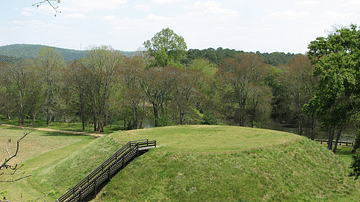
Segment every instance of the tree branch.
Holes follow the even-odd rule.
[[[15,180],[1,181],[0,182],[13,182],[26,178],[31,176],[32,175],[28,175],[20,178],[15,179]]]
[[[9,156],[9,158],[4,160],[4,161],[0,166],[0,170],[5,169],[11,168],[9,169],[14,170],[18,169],[17,168],[17,163],[14,168],[12,165],[6,164],[15,157],[17,156],[20,146],[20,141],[23,139],[29,134],[35,130],[35,129],[29,132],[27,132],[24,130],[25,131],[23,136],[18,140],[17,141],[17,145],[15,153],[12,156],[11,153],[9,151],[7,146],[8,146],[11,141],[11,139],[10,138],[6,146],[6,150]]]
[[[54,16],[56,17],[58,12],[61,13],[61,11],[58,11],[58,6],[55,7],[51,2],[52,1],[56,1],[54,2],[60,3],[60,0],[43,0],[45,1],[38,2],[33,4],[32,6],[34,6],[38,7],[45,3],[48,3],[56,12],[56,14]]]

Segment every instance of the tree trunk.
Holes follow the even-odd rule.
[[[335,145],[333,151],[336,155],[337,152],[337,148],[338,142],[341,136],[342,130],[344,129],[340,128],[342,129],[339,129],[337,135]]]
[[[153,104],[153,108],[155,120],[155,127],[159,127],[160,126],[159,121],[159,114],[158,109],[156,104]]]
[[[335,129],[335,128],[333,125],[330,130],[329,128],[328,141],[328,149],[331,150],[333,149],[332,144],[333,146],[333,140]]]
[[[51,117],[49,108],[48,107],[46,111],[47,117],[47,127],[51,126],[50,125],[50,121]]]
[[[33,117],[32,121],[33,121],[32,125],[35,126],[36,116],[34,112]]]

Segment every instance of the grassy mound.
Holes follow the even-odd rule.
[[[102,137],[93,141],[84,147],[78,150],[65,158],[60,160],[44,166],[34,171],[33,179],[35,185],[38,189],[43,190],[44,193],[49,193],[49,187],[54,194],[51,199],[56,199],[79,182],[93,170],[101,164],[121,147],[120,143],[108,137]]]
[[[355,185],[352,179],[347,177],[347,167],[343,161],[318,143],[291,134],[274,131],[235,127],[212,127],[180,126],[131,131],[114,134],[111,136],[124,142],[131,139],[151,138],[157,140],[160,148],[154,149],[134,161],[123,170],[108,184],[103,193],[97,197],[95,201],[325,201],[344,196],[352,191]]]

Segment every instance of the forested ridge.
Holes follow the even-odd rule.
[[[5,62],[14,62],[22,58],[28,58],[28,59],[36,57],[39,53],[40,49],[48,46],[41,45],[19,44],[12,44],[14,45],[0,46],[0,61]],[[187,50],[187,55],[186,59],[181,62],[185,64],[189,64],[193,60],[199,58],[203,58],[207,59],[213,63],[217,64],[222,61],[223,58],[231,57],[235,57],[238,53],[246,53],[243,51],[239,51],[232,49],[222,48],[220,47],[216,49],[210,48],[201,50],[197,49],[191,49]],[[265,63],[270,64],[276,66],[280,64],[285,64],[296,55],[292,53],[275,52],[271,53],[261,53],[257,50],[256,54],[263,58]],[[76,60],[85,57],[87,50],[78,50],[68,49],[53,47],[59,52],[66,61]],[[120,51],[122,55],[130,57],[136,53],[136,51]]]
[[[124,129],[135,129],[144,127],[144,120],[154,120],[154,127],[181,124],[223,124],[276,129],[283,127],[292,127],[299,134],[313,139],[322,131],[327,132],[326,117],[321,119],[322,104],[315,100],[320,97],[318,86],[323,77],[313,75],[317,67],[319,53],[313,41],[309,47],[311,51],[306,55],[276,52],[272,53],[246,52],[220,48],[210,48],[202,50],[192,49],[187,50],[185,39],[168,28],[158,33],[150,40],[144,42],[144,50],[135,52],[130,56],[124,56],[123,52],[115,50],[108,46],[93,47],[85,53],[84,57],[76,60],[65,60],[61,52],[52,47],[42,47],[34,58],[20,59],[16,62],[1,62],[0,114],[4,118],[18,118],[18,125],[24,125],[26,120],[36,126],[36,119],[46,119],[48,125],[55,120],[67,122],[78,121],[83,123],[83,129],[89,123],[93,124],[94,131],[103,131],[108,124],[121,124]],[[346,128],[356,127],[355,114],[355,97],[348,97],[352,105],[344,105],[344,109],[351,106],[351,114],[344,114],[344,123],[340,129],[332,129],[330,133],[337,132],[333,139],[339,140],[342,131]],[[334,32],[341,34],[346,28]]]

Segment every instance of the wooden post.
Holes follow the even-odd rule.
[[[95,197],[97,194],[97,183],[96,182],[98,177],[97,176],[94,180],[94,191]]]
[[[136,146],[137,148],[137,157],[139,157],[139,144],[138,142]]]
[[[110,165],[108,168],[108,180],[110,181],[111,174],[110,173]]]
[[[82,188],[80,186],[79,191],[79,202],[82,202]]]

